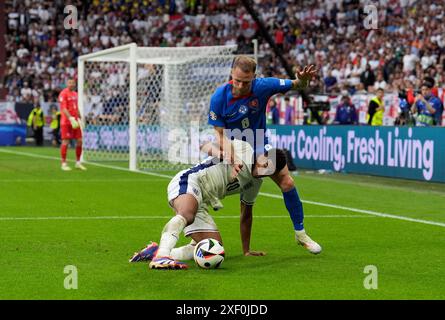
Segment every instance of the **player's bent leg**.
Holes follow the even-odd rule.
[[[304,246],[310,253],[317,254],[321,252],[322,250],[321,246],[307,235],[304,229],[304,223],[303,225],[304,215],[303,206],[292,178],[288,172],[287,164],[280,172],[270,177],[279,186],[283,194],[285,205],[289,213],[294,226],[296,240],[298,244]]]
[[[165,226],[162,232],[159,248],[156,255],[148,266],[153,269],[186,269],[188,265],[175,260],[171,256],[171,251],[175,246],[179,238],[179,236],[186,226],[193,223],[198,207],[198,203],[195,197],[189,194],[182,194],[171,201],[171,204],[176,213],[176,214]]]
[[[207,205],[201,204],[198,209],[194,218],[193,223],[189,225],[183,230],[186,237],[191,237],[192,241],[187,245],[177,248],[172,249],[171,255],[174,259],[181,260],[192,260],[196,243],[204,239],[211,238],[217,239],[218,241],[222,242],[221,236],[219,232],[216,224],[211,216],[208,212]]]
[[[193,224],[196,214],[198,210],[198,202],[194,196],[190,194],[181,194],[171,201],[171,206],[175,211],[177,215],[181,215],[186,221],[188,225]]]
[[[291,191],[295,186],[293,179],[290,175],[287,165],[285,165],[283,169],[277,173],[271,176],[271,178],[278,186],[283,193],[286,192]]]
[[[177,248],[173,248],[171,251],[171,257],[176,260],[193,260],[194,251],[196,244],[196,242],[192,239],[190,243],[181,247]]]
[[[289,173],[286,165],[282,170],[271,177],[274,182],[279,186],[282,192],[286,208],[288,211],[294,226],[294,229],[299,231],[304,229],[304,225],[303,222],[304,218],[303,207],[293,180]]]
[[[213,232],[198,232],[190,234],[190,236],[192,239],[190,243],[184,246],[177,248],[172,249],[171,253],[171,257],[176,260],[193,260],[194,256],[194,251],[196,244],[205,239],[212,238],[219,241],[222,245],[222,239],[218,230]]]
[[[150,269],[186,269],[187,265],[172,258],[170,253],[177,243],[180,234],[187,225],[187,221],[181,214],[177,214],[166,224],[163,230],[161,237],[160,244],[155,256],[151,261],[149,265]]]

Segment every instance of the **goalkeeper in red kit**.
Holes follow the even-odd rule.
[[[61,136],[62,142],[61,146],[62,170],[67,171],[73,170],[68,165],[66,161],[68,145],[69,145],[71,139],[76,139],[76,163],[75,168],[83,170],[87,170],[80,162],[82,151],[82,137],[81,124],[78,107],[78,96],[76,91],[74,91],[76,87],[76,81],[70,78],[67,82],[67,88],[61,91],[58,98],[60,104],[61,118]]]

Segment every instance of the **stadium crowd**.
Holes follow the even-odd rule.
[[[7,101],[32,101],[36,96],[46,101],[54,101],[68,78],[76,76],[77,59],[79,55],[133,42],[141,46],[192,46],[238,44],[238,53],[252,53],[251,40],[257,37],[260,41],[259,73],[263,76],[287,77],[285,71],[267,43],[261,36],[257,25],[239,2],[235,0],[97,0],[89,1],[75,0],[70,3],[78,8],[78,29],[68,31],[64,27],[64,1],[34,0],[6,0],[7,25],[5,86],[8,90]],[[289,64],[293,66],[316,64],[321,70],[311,87],[314,92],[338,94],[361,92],[374,92],[378,88],[394,92],[419,90],[425,77],[433,77],[435,87],[445,87],[445,24],[441,23],[444,18],[445,4],[432,0],[383,0],[371,2],[378,8],[377,30],[365,29],[364,24],[363,1],[353,0],[340,0],[300,1],[297,7],[291,0],[254,0],[253,4]]]

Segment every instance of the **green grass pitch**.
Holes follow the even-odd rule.
[[[128,264],[129,257],[151,240],[158,241],[164,224],[173,214],[166,201],[167,178],[119,170],[104,166],[87,165],[88,171],[61,172],[58,149],[54,148],[10,147],[0,149],[0,299],[285,299],[445,299],[445,185],[365,176],[337,174],[321,175],[301,171],[294,178],[304,205],[306,230],[311,237],[322,245],[324,251],[315,257],[295,243],[292,225],[285,208],[278,189],[271,180],[266,180],[255,205],[251,245],[253,250],[264,250],[268,254],[263,257],[243,257],[239,233],[239,202],[237,196],[225,198],[224,209],[213,214],[223,238],[227,258],[219,270],[201,270],[191,261],[189,270],[171,271],[150,270],[146,263]],[[78,273],[78,290],[64,289],[66,265],[76,266]],[[364,268],[369,265],[377,266],[377,289],[366,289]],[[69,148],[69,156],[73,157],[74,150]],[[183,237],[178,244],[189,242]]]

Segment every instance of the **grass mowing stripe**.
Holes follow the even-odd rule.
[[[300,200],[304,203],[320,206],[338,209],[354,212],[362,213],[375,216],[388,218],[420,223],[425,224],[433,225],[443,227],[445,227],[445,223],[443,223],[432,221],[412,218],[390,214],[361,209],[353,208],[337,205],[323,203],[306,200]],[[264,193],[260,192],[259,194],[265,196],[279,199],[283,199],[281,196],[268,193]]]
[[[441,227],[445,227],[445,223],[436,222],[427,220],[411,218],[405,216],[401,216],[397,215],[354,208],[337,205],[318,202],[306,200],[300,200],[304,203],[320,206],[327,207],[349,211],[353,212],[362,213],[375,216],[388,218],[418,223],[437,226]],[[131,171],[127,168],[109,165],[94,163],[87,162],[88,164],[100,167],[118,170],[143,174],[153,176],[167,178],[171,180],[172,176],[149,172],[139,171]],[[31,153],[22,152],[0,149],[0,153],[1,152],[26,156],[39,158],[52,160],[56,160],[60,161],[60,158],[48,156],[38,155]],[[269,193],[260,192],[259,194],[263,196],[274,198],[282,199],[283,196]]]
[[[296,177],[309,180],[324,182],[328,181],[341,184],[348,185],[359,186],[406,192],[407,191],[419,194],[434,194],[445,198],[445,183],[429,182],[425,189],[425,181],[402,179],[397,179],[396,182],[392,181],[395,185],[388,184],[386,180],[395,180],[391,178],[380,176],[373,176],[357,174],[348,174],[348,177],[354,179],[350,180],[342,179],[342,173],[321,174],[309,173],[307,171],[303,173],[295,175]],[[380,182],[375,182],[363,181],[363,179],[368,179],[371,178]],[[416,188],[421,185],[424,188]],[[440,188],[440,190],[435,190],[435,188]]]
[[[69,217],[61,216],[48,216],[46,217],[0,217],[0,221],[22,221],[45,220],[120,220],[143,219],[165,219],[173,217],[171,216],[99,216],[89,217],[73,216]],[[366,215],[362,216],[356,215],[306,215],[305,218],[375,218],[374,216],[370,216]],[[255,216],[255,218],[263,218],[267,219],[280,218],[287,218],[290,216],[284,215],[280,216]],[[239,215],[235,216],[215,216],[214,219],[239,219]]]

